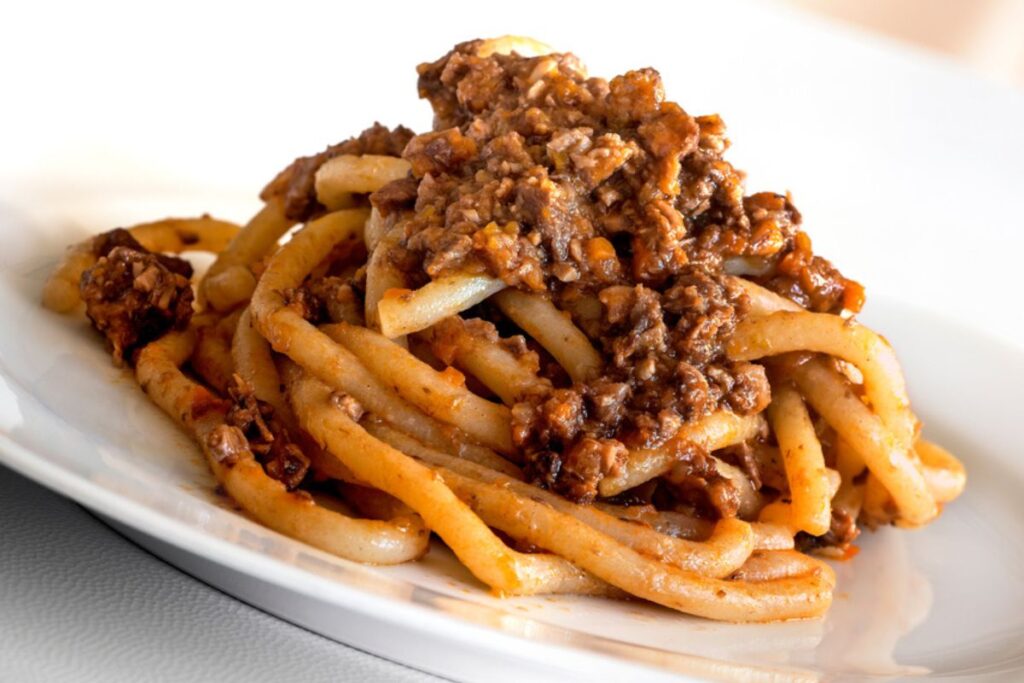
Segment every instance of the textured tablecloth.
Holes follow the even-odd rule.
[[[405,681],[419,683],[438,679],[329,640],[274,618],[188,576],[118,535],[79,506],[0,466],[0,681],[104,681],[286,681]]]

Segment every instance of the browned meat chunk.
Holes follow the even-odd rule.
[[[698,511],[702,516],[724,518],[736,516],[740,503],[739,493],[731,481],[720,474],[715,461],[703,449],[692,447],[683,447],[678,462],[666,477],[670,484],[678,501]]]
[[[859,536],[860,532],[853,517],[845,511],[833,508],[830,530],[821,536],[813,536],[804,532],[798,533],[795,539],[797,549],[805,552],[823,548],[837,548],[845,551],[855,539]]]
[[[315,324],[330,322],[345,322],[358,325],[363,325],[363,301],[350,282],[340,277],[327,276],[304,284],[300,287],[289,289],[283,292],[286,304],[292,307],[305,319]]]
[[[622,443],[614,439],[597,439],[590,437],[582,437],[564,455],[560,474],[555,489],[569,499],[586,503],[592,502],[597,495],[597,486],[605,476],[616,471],[625,458],[626,450]]]
[[[172,329],[183,329],[191,319],[193,294],[189,279],[180,273],[171,271],[157,255],[125,246],[115,246],[92,267],[83,273],[80,284],[80,294],[86,306],[86,313],[96,329],[105,335],[111,345],[115,362],[119,364],[130,362],[135,351]]]
[[[246,437],[250,449],[263,466],[269,476],[283,483],[289,491],[296,489],[306,476],[311,464],[299,447],[292,442],[285,426],[276,418],[272,407],[256,398],[252,387],[236,374],[229,392],[232,403],[226,417],[226,424],[237,429]]]
[[[419,181],[414,178],[403,178],[391,182],[370,195],[370,201],[380,212],[382,216],[387,216],[394,212],[409,208],[414,204],[417,197]]]
[[[463,135],[456,127],[447,130],[423,134],[413,138],[404,151],[404,158],[411,163],[413,176],[422,177],[429,173],[440,173],[458,170],[465,162],[475,158],[478,152],[476,141]]]

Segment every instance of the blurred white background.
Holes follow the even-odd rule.
[[[1013,78],[1022,43],[1021,2],[802,2],[632,2],[605,16],[600,3],[517,2],[494,10],[487,3],[219,3],[191,0],[157,4],[103,0],[86,3],[8,3],[0,13],[0,122],[0,203],[57,244],[68,241],[70,230],[89,232],[171,213],[192,214],[207,210],[243,221],[257,206],[256,194],[263,183],[292,158],[345,138],[375,120],[423,129],[430,125],[429,107],[416,97],[415,64],[441,55],[455,42],[472,37],[522,32],[581,55],[594,74],[609,76],[650,64],[662,71],[669,95],[692,113],[721,112],[730,129],[733,162],[749,172],[748,189],[792,190],[817,249],[868,286],[868,295],[903,299],[953,317],[1024,346],[1024,316],[1016,304],[1018,255],[1024,248],[1024,219],[1016,206],[1024,181],[1024,91],[998,81]],[[962,62],[892,38],[928,23],[951,45],[954,27],[969,36],[981,35],[966,18],[966,7],[977,7],[977,24],[991,26],[998,40],[962,39]],[[1005,71],[984,76],[977,45],[1007,56]],[[873,29],[884,5],[893,17],[885,34]]]
[[[790,4],[805,10],[944,54],[971,67],[983,76],[1024,87],[1024,3],[1019,0],[787,0]]]

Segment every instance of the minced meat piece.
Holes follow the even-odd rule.
[[[248,447],[248,443],[241,430],[236,427],[226,424],[220,424],[211,431],[206,439],[206,446],[217,462],[228,467],[233,466]]]
[[[362,298],[356,292],[350,281],[336,276],[326,276],[308,282],[298,287],[288,289],[282,292],[286,304],[308,321],[314,324],[329,322],[344,322],[356,325],[364,325]]]
[[[692,507],[705,516],[723,518],[735,517],[739,509],[740,502],[739,493],[731,481],[720,474],[715,461],[704,449],[689,446],[682,448],[678,461],[664,478],[671,486],[678,501]]]
[[[282,292],[285,304],[303,318],[309,322],[316,324],[323,322],[326,316],[324,302],[313,290],[310,286],[304,284],[297,287],[287,289]]]
[[[105,335],[111,345],[115,362],[119,364],[130,362],[135,351],[173,329],[185,329],[192,316],[193,293],[189,279],[185,275],[171,271],[157,255],[127,246],[114,246],[91,267],[84,272],[80,281],[80,294],[86,306],[86,313],[95,328]]]
[[[238,429],[248,442],[248,446],[269,476],[283,483],[289,491],[296,489],[308,473],[310,462],[300,448],[292,442],[285,426],[274,417],[273,407],[256,398],[253,387],[238,375],[234,375],[232,384],[227,391],[232,403],[225,420],[228,426]]]
[[[373,206],[377,208],[383,217],[400,210],[410,208],[416,201],[419,182],[414,178],[410,177],[392,181],[370,195],[370,200]]]
[[[616,439],[596,439],[592,437],[585,437],[576,441],[564,455],[560,475],[554,488],[569,499],[586,503],[593,501],[597,494],[598,483],[607,475],[616,471],[624,460],[626,453],[626,447]]]
[[[365,408],[352,396],[343,392],[335,391],[330,394],[330,401],[333,406],[342,410],[352,421],[359,422],[365,413]]]

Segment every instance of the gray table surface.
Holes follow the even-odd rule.
[[[418,683],[441,680],[329,640],[270,616],[194,579],[123,538],[79,506],[0,465],[0,681],[215,681],[226,683],[237,681],[397,681]]]

